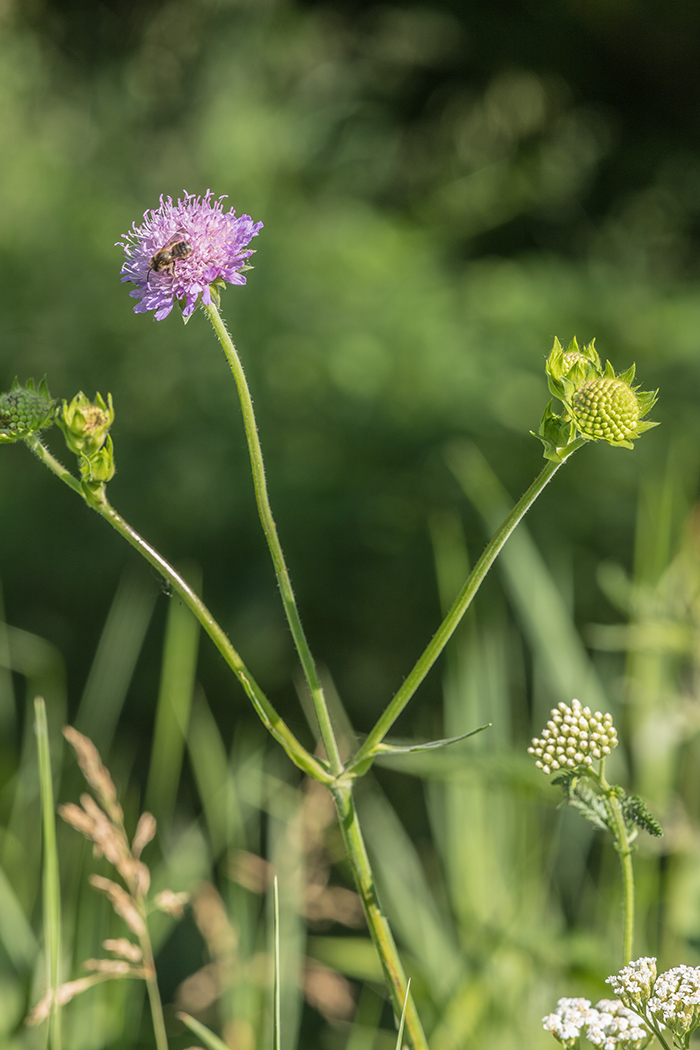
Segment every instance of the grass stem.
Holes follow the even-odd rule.
[[[43,827],[43,903],[45,948],[47,957],[49,986],[54,993],[49,1018],[49,1047],[53,1050],[61,1050],[61,1010],[56,998],[60,974],[61,924],[60,888],[53,787],[46,709],[44,699],[36,696],[34,703]]]

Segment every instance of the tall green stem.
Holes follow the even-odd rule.
[[[41,696],[34,699],[42,812],[43,838],[43,892],[45,943],[48,966],[49,985],[53,994],[49,1023],[49,1045],[52,1050],[61,1050],[62,1043],[61,1026],[61,1011],[57,998],[61,945],[61,914],[59,869],[55,821],[55,811],[47,718],[45,703]]]
[[[301,622],[284,556],[279,539],[268,496],[264,465],[252,400],[243,369],[235,347],[216,306],[212,304],[203,308],[210,320],[223,349],[235,380],[239,396],[252,469],[257,504],[260,519],[272,558],[287,618],[313,702],[321,736],[328,758],[331,771],[337,775],[341,773],[343,767],[324,694],[318,676],[315,664]]]
[[[615,791],[608,783],[604,774],[604,759],[600,768],[599,780],[613,824],[616,849],[620,859],[622,879],[623,907],[623,966],[631,961],[633,954],[635,893],[632,857],[632,851],[621,805]]]
[[[249,671],[235,648],[201,599],[181,575],[111,506],[102,490],[88,491],[54,458],[37,437],[26,438],[27,444],[49,469],[77,493],[133,546],[169,583],[200,623],[240,682],[261,720],[273,737],[278,741],[295,764],[310,776],[324,783],[331,783],[334,778],[301,744],[277,712]]]
[[[407,994],[407,980],[390,927],[380,905],[374,879],[361,830],[351,787],[337,785],[331,788],[339,817],[340,829],[351,865],[372,938],[380,958],[396,1015],[399,1019],[406,1001],[405,1021],[414,1050],[428,1050],[428,1044],[412,996]]]
[[[402,712],[441,653],[467,610],[498,554],[517,525],[562,464],[548,461],[539,475],[510,512],[485,549],[437,631],[405,680],[378,720],[364,742],[348,765],[348,769],[354,769],[371,759],[391,727]],[[566,458],[586,442],[582,439],[569,444]]]

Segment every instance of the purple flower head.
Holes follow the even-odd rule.
[[[200,298],[207,305],[212,304],[210,287],[217,279],[232,284],[244,285],[247,280],[241,271],[254,250],[245,250],[251,240],[263,226],[262,222],[254,223],[248,215],[236,216],[234,209],[225,212],[222,203],[225,197],[214,200],[210,190],[202,197],[185,193],[184,197],[173,204],[172,198],[160,196],[160,208],[145,212],[143,223],[137,226],[135,222],[123,242],[116,242],[123,248],[125,257],[121,272],[121,282],[132,282],[137,286],[129,294],[139,300],[133,311],[139,313],[153,310],[158,321],[168,316],[176,298],[185,300],[183,315],[186,319],[192,314]]]

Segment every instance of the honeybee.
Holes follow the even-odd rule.
[[[160,249],[154,255],[151,259],[147,277],[148,284],[151,272],[166,272],[172,276],[174,271],[175,263],[189,258],[192,252],[191,244],[184,238],[181,230]]]

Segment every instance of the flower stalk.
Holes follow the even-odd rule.
[[[348,770],[358,773],[378,752],[385,737],[396,720],[400,715],[443,650],[469,607],[498,554],[515,528],[565,460],[585,442],[581,438],[570,445],[564,458],[557,462],[549,461],[532,484],[513,508],[488,544],[432,639],[395,695],[382,713],[371,731],[348,765]]]
[[[334,778],[321,763],[307,751],[285,723],[254,678],[223,630],[202,600],[187,582],[164,557],[149,544],[108,502],[103,485],[96,491],[86,484],[81,485],[65,467],[49,452],[36,435],[25,441],[43,463],[62,481],[75,491],[154,567],[172,587],[195,616],[239,681],[264,725],[298,767],[304,772],[323,783],[331,784]]]
[[[405,1022],[414,1050],[428,1050],[427,1040],[410,990],[391,929],[380,904],[373,874],[363,837],[351,786],[337,784],[331,789],[339,819],[340,830],[364,910],[371,936],[381,962],[386,982],[391,993],[396,1019],[400,1017],[405,1003]]]
[[[300,618],[289,574],[269,501],[262,453],[251,395],[237,351],[216,306],[212,304],[202,306],[224,351],[236,384],[241,406],[253,477],[257,505],[261,523],[271,555],[286,615],[312,699],[321,737],[328,759],[331,772],[336,776],[341,774],[343,767],[323,690]]]
[[[635,912],[635,889],[632,859],[632,848],[631,837],[625,822],[622,806],[615,788],[610,786],[605,777],[604,769],[605,761],[601,760],[598,780],[610,814],[610,824],[613,834],[614,844],[620,860],[622,883],[623,921],[623,960],[625,964],[629,963],[633,956]]]

